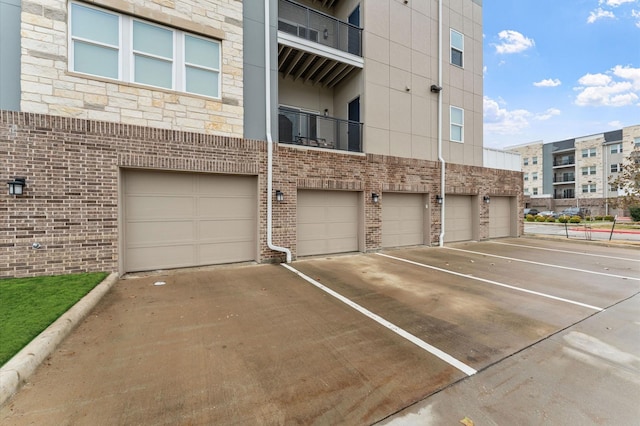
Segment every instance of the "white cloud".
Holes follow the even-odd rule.
[[[560,85],[561,85],[561,81],[558,79],[545,79],[538,82],[534,82],[533,85],[537,87],[556,87]]]
[[[599,0],[599,4],[601,5],[605,5],[611,7],[617,7],[625,3],[633,3],[637,0]]]
[[[594,11],[590,12],[590,14],[586,21],[589,23],[593,23],[600,19],[605,18],[615,18],[615,15],[610,11],[604,10],[601,8],[599,8]]]
[[[529,111],[523,110],[514,110],[510,111],[505,108],[501,107],[499,102],[486,96],[483,99],[483,104],[484,126],[485,132],[499,134],[516,134],[529,126],[529,119],[532,115]]]
[[[612,128],[618,129],[624,127],[624,125],[621,121],[617,120],[609,122],[608,121],[607,125]]]
[[[631,11],[631,13],[632,17],[636,19],[636,21],[635,26],[639,28],[640,28],[640,11],[636,11],[635,9]]]
[[[522,34],[513,30],[504,30],[497,34],[502,43],[498,44],[494,44],[497,54],[509,54],[521,52],[533,47],[535,44],[534,40],[526,37]]]
[[[540,121],[544,121],[561,114],[560,110],[556,108],[549,108],[548,110],[543,113],[540,114],[536,114],[535,119]]]
[[[578,80],[579,86],[573,89],[579,92],[574,103],[579,106],[604,106],[617,107],[637,105],[640,106],[640,68],[625,67],[618,65],[610,70],[605,74],[587,74]]]

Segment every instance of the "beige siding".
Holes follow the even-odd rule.
[[[298,192],[297,219],[298,226],[297,249],[298,256],[358,251],[358,231],[359,227],[358,212],[358,192],[302,190]]]
[[[125,272],[134,271],[205,265],[256,260],[257,213],[256,179],[252,177],[202,174],[173,173],[140,171],[126,171],[124,175],[124,214]]]
[[[423,198],[422,194],[414,194],[384,193],[382,197],[382,247],[393,247],[415,245],[420,245],[424,243],[424,214]]]

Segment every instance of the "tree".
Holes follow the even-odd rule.
[[[623,163],[619,172],[615,179],[611,176],[608,183],[614,188],[619,188],[619,195],[608,200],[609,204],[613,207],[627,209],[640,206],[640,146],[635,146],[633,150]]]

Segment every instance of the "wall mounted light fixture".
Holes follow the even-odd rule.
[[[442,89],[442,87],[438,85],[434,84],[430,86],[430,88],[431,92],[435,93],[439,93]]]
[[[25,186],[26,186],[26,178],[22,177],[14,177],[14,180],[8,182],[9,192],[10,195],[16,195],[14,196],[23,195],[23,191]]]
[[[284,193],[282,191],[278,190],[276,190],[276,201],[279,202],[283,202],[284,200]]]
[[[488,204],[490,203],[490,196],[486,195],[483,197],[483,201]]]
[[[436,200],[438,204],[442,204],[443,202],[443,197],[439,195],[436,195]]]
[[[379,201],[379,195],[376,193],[372,193],[371,198],[372,198],[372,202],[377,204]]]

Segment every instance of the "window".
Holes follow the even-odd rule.
[[[594,184],[585,184],[587,185],[582,185],[582,192],[585,193],[595,193],[596,191],[596,185]]]
[[[524,188],[524,194],[527,195],[529,194],[529,190],[528,188]]]
[[[613,154],[622,153],[623,151],[621,142],[620,144],[616,144],[612,145],[610,149],[610,153]]]
[[[595,175],[596,173],[596,166],[590,166],[588,167],[582,167],[581,170],[582,175]]]
[[[537,172],[533,172],[532,175],[532,180],[536,181],[537,179],[538,181],[538,174]]]
[[[640,147],[640,137],[636,137],[635,139],[634,137],[634,146],[636,147]]]
[[[523,177],[524,177],[524,181],[528,181],[529,177],[528,173],[525,173]]]
[[[450,31],[451,53],[451,63],[458,66],[463,67],[464,36],[459,32],[452,29]]]
[[[538,158],[539,157],[536,156],[532,157],[532,163],[533,165],[537,165],[538,163]]]
[[[535,187],[533,189],[533,195],[538,195],[538,189],[539,188]]]
[[[527,157],[526,156],[523,160],[523,165],[525,165],[525,166],[529,165],[529,158]]]
[[[464,110],[450,105],[450,133],[450,140],[456,142],[464,142],[464,130],[463,126],[464,120]]]
[[[613,173],[617,173],[619,170],[619,165],[617,164],[611,164],[610,168],[610,172]]]
[[[76,3],[71,3],[70,23],[69,66],[71,71],[107,78],[207,96],[216,98],[220,98],[220,42],[123,15]]]
[[[582,149],[581,154],[582,152],[582,158],[593,157],[597,156],[596,155],[596,148],[590,148],[588,149]]]

